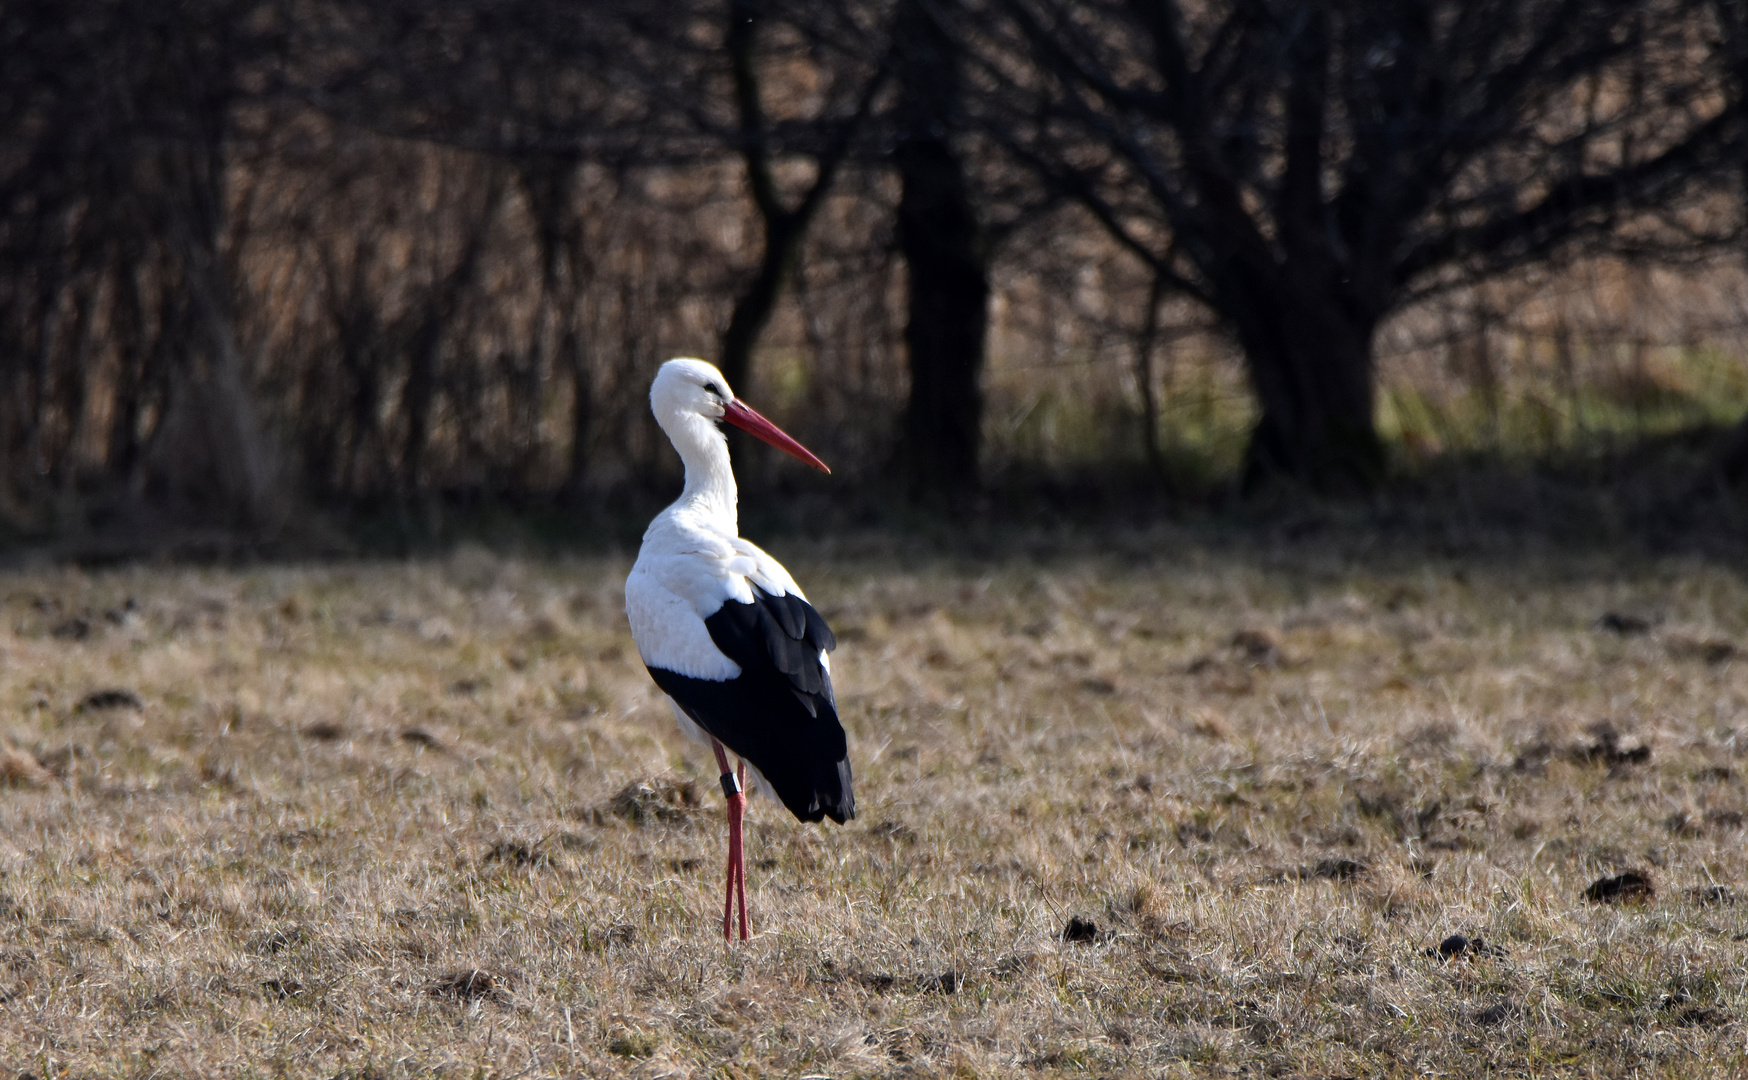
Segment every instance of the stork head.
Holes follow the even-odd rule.
[[[692,417],[700,417],[709,422],[726,422],[825,472],[831,472],[827,466],[798,442],[734,396],[721,372],[712,364],[696,358],[677,358],[666,362],[659,370],[650,390],[651,408],[659,424],[677,444]]]

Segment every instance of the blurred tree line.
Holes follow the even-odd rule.
[[[457,492],[512,499],[578,498],[666,483],[673,468],[643,402],[652,369],[669,355],[702,354],[848,474],[951,506],[979,486],[992,321],[1056,348],[1068,319],[1129,349],[1144,455],[1159,466],[1158,348],[1179,333],[1207,332],[1230,344],[1255,407],[1242,481],[1360,489],[1380,479],[1387,461],[1377,422],[1379,327],[1410,306],[1525,269],[1599,257],[1670,262],[1730,252],[1741,240],[1748,0],[1211,0],[371,0],[4,0],[0,19],[0,508],[15,519],[41,522],[93,503],[146,503],[229,524],[272,525],[300,501],[368,506]],[[1748,427],[1725,464],[1748,467]]]

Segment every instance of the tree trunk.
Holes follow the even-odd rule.
[[[1711,470],[1727,484],[1739,484],[1748,478],[1748,416],[1744,416],[1730,431],[1714,460]]]
[[[960,92],[957,55],[952,42],[924,0],[908,0],[895,20],[895,40],[902,91],[900,140],[893,154],[903,187],[897,213],[897,238],[907,265],[909,318],[905,333],[911,384],[899,456],[912,498],[954,500],[978,488],[983,401],[979,382],[984,359],[989,291],[983,239],[962,165],[949,139]]]
[[[137,274],[123,274],[116,277],[116,330],[121,346],[113,393],[114,400],[106,443],[105,470],[110,477],[132,477],[138,450],[138,424],[145,373],[149,363],[149,352],[144,344],[146,321]]]
[[[907,482],[914,497],[958,496],[977,488],[983,402],[980,386],[987,322],[988,281],[977,243],[977,225],[968,200],[960,164],[943,139],[906,141],[895,154],[904,183],[898,213],[898,238],[907,264],[909,320],[905,332],[911,388],[905,415],[903,456]]]
[[[1262,413],[1247,446],[1242,485],[1247,494],[1278,480],[1294,481],[1324,492],[1362,490],[1378,483],[1384,471],[1384,451],[1375,426],[1374,407],[1373,318],[1352,315],[1338,300],[1322,296],[1292,297],[1276,293],[1271,304],[1251,306],[1230,318],[1246,356],[1248,373]]]
[[[210,265],[194,264],[190,269],[190,299],[195,331],[189,352],[173,370],[165,415],[154,434],[150,448],[157,480],[151,485],[163,493],[177,514],[205,517],[228,526],[270,533],[283,525],[287,509],[275,460],[267,443],[236,344],[234,327],[223,283]]]
[[[722,337],[718,365],[730,387],[738,393],[749,382],[753,349],[775,310],[781,291],[792,271],[808,221],[782,215],[774,219],[765,218],[764,256],[750,285],[736,300],[728,326]]]
[[[574,325],[567,325],[562,337],[560,352],[571,378],[572,391],[571,442],[565,489],[574,495],[580,494],[585,490],[588,478],[594,432],[595,413],[593,365],[585,348],[583,335],[579,334]]]
[[[270,534],[284,524],[288,508],[276,459],[258,413],[236,338],[229,274],[219,247],[217,217],[221,169],[213,164],[197,174],[197,211],[173,224],[178,259],[191,319],[188,351],[173,371],[165,418],[153,438],[153,450],[160,462],[164,488],[182,508],[209,513],[231,526]]]
[[[1153,357],[1159,331],[1160,309],[1166,294],[1166,280],[1156,271],[1150,288],[1142,327],[1136,341],[1135,374],[1141,406],[1140,431],[1143,454],[1155,481],[1163,485],[1170,480],[1159,441],[1159,408],[1155,385]]]
[[[1274,479],[1289,479],[1322,491],[1363,490],[1381,480],[1385,457],[1375,429],[1372,343],[1378,312],[1387,309],[1376,293],[1388,276],[1364,259],[1342,258],[1328,216],[1323,155],[1329,94],[1330,24],[1325,14],[1312,8],[1291,41],[1284,122],[1285,168],[1273,208],[1282,258],[1278,262],[1263,255],[1261,243],[1248,242],[1230,262],[1221,295],[1248,360],[1249,374],[1263,412],[1247,449],[1243,485],[1249,492]]]
[[[431,415],[437,397],[445,329],[463,295],[474,281],[493,216],[496,212],[504,186],[495,172],[490,180],[480,214],[470,228],[454,266],[435,282],[425,298],[425,309],[411,341],[408,356],[408,376],[403,388],[402,407],[406,422],[400,472],[404,495],[420,491],[423,453],[431,430]]]

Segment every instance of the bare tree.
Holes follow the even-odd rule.
[[[882,62],[869,71],[841,71],[850,58],[838,53],[825,76],[844,102],[801,125],[790,124],[787,139],[769,120],[760,71],[759,37],[770,17],[768,0],[728,0],[723,47],[729,67],[736,120],[731,139],[745,165],[747,187],[762,225],[763,247],[756,271],[737,299],[722,338],[718,364],[732,386],[748,382],[753,348],[774,309],[780,292],[793,273],[795,261],[808,230],[863,129],[888,71]],[[777,177],[777,157],[811,158],[812,174],[794,201],[786,201]],[[815,59],[830,50],[820,37],[800,36],[799,41]]]
[[[34,481],[59,472],[62,486],[76,483],[82,431],[100,391],[110,392],[108,451],[124,479],[143,480],[180,505],[245,525],[270,525],[283,508],[275,455],[266,437],[236,334],[231,166],[250,134],[237,124],[237,111],[256,99],[283,42],[279,12],[269,5],[212,0],[171,6],[137,3],[16,6],[6,13],[8,63],[1,84],[0,267],[0,374],[32,406],[4,423],[9,463],[26,465],[9,478],[26,494]]]
[[[1718,96],[1704,12],[1685,0],[1653,0],[1629,6],[1592,0],[1474,0],[1407,4],[1386,0],[1245,0],[1195,5],[1169,0],[995,0],[980,25],[985,128],[1051,185],[1088,206],[1110,232],[1172,286],[1215,310],[1244,352],[1261,415],[1247,453],[1246,483],[1284,475],[1319,485],[1369,485],[1385,464],[1374,422],[1373,336],[1382,318],[1430,290],[1606,242],[1634,252],[1719,239],[1734,229],[1735,214],[1680,216],[1720,175],[1739,127]]]

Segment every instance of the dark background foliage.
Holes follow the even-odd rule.
[[[453,504],[600,508],[669,492],[675,468],[643,405],[649,376],[670,355],[700,355],[838,468],[837,488],[868,504],[917,504],[960,518],[1016,484],[1109,489],[1130,503],[1173,506],[1221,491],[1350,494],[1477,461],[1543,463],[1688,439],[1681,494],[1727,488],[1748,471],[1740,247],[1748,6],[1731,0],[1393,2],[946,0],[688,0],[655,8],[627,1],[108,0],[0,6],[0,506],[17,531],[202,525],[270,535],[314,511],[389,513],[427,524]],[[797,483],[763,454],[739,447],[747,484]]]

